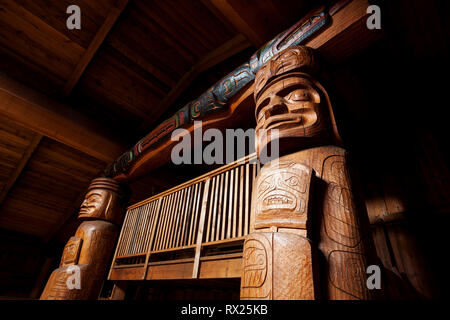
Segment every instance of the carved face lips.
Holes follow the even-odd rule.
[[[263,203],[262,210],[263,212],[275,209],[281,209],[294,210],[296,205],[296,203],[295,199],[291,193],[285,190],[284,190],[283,194],[275,192],[277,191],[271,192],[263,199]]]

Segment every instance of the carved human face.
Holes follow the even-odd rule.
[[[253,196],[252,216],[254,217],[254,228],[257,229],[275,226],[278,227],[299,228],[303,229],[306,227],[308,208],[309,194],[312,172],[311,168],[296,162],[288,161],[280,161],[275,164],[272,162],[263,167],[256,181],[256,189]]]
[[[97,217],[103,215],[105,210],[107,210],[108,205],[111,200],[112,195],[109,191],[101,189],[91,189],[86,195],[84,200],[81,206],[79,213],[80,216],[89,217]]]
[[[305,170],[300,164],[293,163],[277,169],[266,170],[261,173],[261,176],[258,180],[257,189],[259,200],[257,213],[267,214],[273,212],[278,214],[280,213],[301,214],[305,213],[306,204],[303,195],[307,192],[309,185],[309,171]]]
[[[334,130],[334,121],[327,93],[317,81],[311,75],[318,71],[318,64],[313,49],[301,46],[294,46],[280,52],[267,61],[258,71],[255,77],[255,98],[256,106],[255,113],[257,125],[256,130],[256,150],[259,156],[264,149],[273,141],[279,141],[279,146],[282,153],[308,147],[318,143],[330,142],[331,133],[330,128]]]
[[[257,100],[256,116],[257,122],[257,129],[278,129],[286,132],[288,130],[297,135],[304,135],[304,129],[313,125],[317,120],[317,109],[321,101],[321,97],[310,81],[295,74],[291,74],[270,85],[264,91]]]
[[[69,265],[77,264],[81,248],[82,240],[81,238],[73,237],[71,237],[65,247],[63,253],[61,260],[60,266],[63,267]]]

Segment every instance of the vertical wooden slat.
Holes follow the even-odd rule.
[[[192,194],[194,191],[194,186],[190,186],[186,189],[188,190],[188,194],[186,198],[186,202],[184,206],[183,220],[180,239],[178,243],[178,246],[183,246],[185,242],[185,238],[187,237],[188,232],[187,227],[188,229],[189,219],[189,214],[191,210],[191,206]]]
[[[136,223],[135,221],[133,236],[131,244],[131,254],[135,254],[137,249],[137,243],[140,233],[141,230],[140,225],[143,215],[143,209],[141,205],[137,211]]]
[[[247,235],[249,232],[249,211],[250,213],[249,207],[250,201],[249,197],[250,193],[249,194],[250,182],[249,184],[250,175],[249,170],[250,172],[250,165],[248,162],[245,166],[245,210],[244,215],[245,213],[244,224],[244,235]]]
[[[114,267],[116,258],[120,251],[120,246],[122,241],[124,228],[122,230],[119,235],[119,238],[117,242],[117,246],[113,257],[110,269],[108,275],[108,279],[110,278],[113,267]],[[128,214],[126,214],[123,225],[126,226],[129,217]]]
[[[229,193],[228,213],[228,218],[227,235],[226,237],[227,239],[231,237],[231,228],[233,223],[232,222],[233,200],[234,180],[234,175],[232,170],[229,171],[230,176]]]
[[[163,235],[163,241],[164,245],[163,245],[162,249],[167,249],[169,246],[169,240],[173,224],[172,221],[174,217],[174,214],[176,211],[180,194],[179,192],[175,192],[173,195],[173,199],[172,204],[169,210],[168,209],[168,214],[167,225],[165,231]]]
[[[210,179],[207,179],[205,182],[202,205],[201,210],[198,230],[195,254],[193,269],[192,278],[197,278],[198,276],[199,266],[200,260],[201,246],[203,238],[203,232],[206,212],[208,205],[208,199],[209,191]]]
[[[177,190],[178,196],[178,201],[172,214],[173,216],[172,221],[170,225],[170,232],[169,243],[168,247],[170,248],[174,248],[175,246],[177,235],[179,231],[180,225],[181,213],[183,212],[184,200],[184,199],[186,195],[186,189],[182,189],[178,191]]]
[[[220,238],[221,230],[221,223],[223,212],[223,198],[222,198],[224,186],[225,188],[224,181],[225,176],[223,172],[220,176],[220,180],[221,182],[219,188],[219,198],[217,207],[218,211],[217,218],[217,227],[216,231],[215,240],[222,240],[222,238]]]
[[[126,230],[128,227],[129,222],[130,218],[130,214],[131,210],[128,210],[126,214],[121,232],[119,237],[117,254],[118,256],[122,255],[123,250],[124,246],[124,239],[126,235]]]
[[[209,241],[213,241],[215,240],[216,224],[217,204],[218,202],[219,184],[220,186],[221,176],[219,175],[217,176],[215,176],[216,182],[216,184],[214,190],[214,201],[211,220],[212,220],[211,227],[211,233]]]
[[[239,237],[243,235],[243,222],[244,218],[243,215],[243,207],[244,185],[244,180],[243,182],[244,176],[244,165],[240,165],[242,166],[239,166],[239,176],[240,174],[239,183],[239,202],[238,206],[239,210],[238,231],[237,236]]]
[[[181,234],[177,242],[177,246],[183,246],[185,243],[185,234],[187,235],[188,231],[186,230],[188,226],[188,219],[191,207],[191,201],[193,189],[193,186],[189,186],[187,189],[187,194],[186,201],[184,205],[183,219],[181,225],[182,225],[181,230]]]
[[[150,252],[152,247],[156,232],[156,228],[160,215],[160,210],[162,202],[162,198],[157,199],[157,205],[154,206],[152,217],[151,231],[150,236],[148,242],[146,253],[146,257],[144,265],[144,270],[142,279],[145,280],[147,273],[148,266],[148,262],[150,257]]]
[[[178,232],[179,226],[179,222],[183,206],[183,203],[185,195],[185,189],[180,189],[182,190],[177,191],[178,196],[177,199],[178,199],[173,212],[172,213],[172,220],[171,220],[169,236],[168,248],[172,248],[175,246],[176,236]]]
[[[133,232],[135,224],[137,213],[137,208],[133,210],[132,214],[132,218],[130,222],[128,234],[127,239],[126,249],[124,253],[126,255],[130,254],[130,246],[132,239]]]
[[[174,214],[176,211],[180,194],[179,192],[175,192],[173,195],[173,200],[170,208],[168,211],[168,217],[166,225],[165,231],[163,234],[163,245],[161,249],[166,249],[169,247],[169,243],[170,235],[172,230]]]
[[[148,239],[147,240],[150,231],[151,223],[151,214],[155,203],[154,201],[146,205],[145,216],[145,225],[143,231],[143,232],[139,246],[139,253],[146,252],[146,246]]]
[[[150,202],[149,204],[143,205],[141,214],[142,214],[140,225],[137,226],[139,232],[136,241],[137,242],[136,247],[136,253],[143,253],[142,244],[144,240],[147,229],[148,223],[148,213]]]
[[[177,218],[175,227],[174,232],[175,232],[174,236],[173,247],[178,247],[179,239],[181,235],[182,232],[184,215],[186,208],[188,204],[187,201],[189,190],[189,188],[184,188],[183,190],[183,194],[181,198],[182,199],[178,207]]]
[[[239,167],[235,167],[237,168],[233,169],[235,178],[234,185],[235,183],[234,190],[234,194],[233,213],[233,224],[232,229],[233,227],[232,236],[233,238],[236,237],[237,225],[237,207],[238,199],[239,173]]]
[[[172,241],[171,242],[171,248],[172,248],[176,247],[177,237],[181,230],[181,225],[182,215],[186,204],[185,201],[187,193],[187,188],[184,188],[179,191],[180,193],[179,202],[176,208],[174,220],[173,218],[173,233],[171,237]]]
[[[142,249],[143,250],[147,251],[148,244],[150,236],[151,235],[153,222],[155,218],[155,211],[158,205],[159,201],[159,199],[157,200],[152,201],[151,206],[149,209],[148,218],[148,224]]]
[[[192,231],[192,236],[191,243],[194,244],[196,240],[196,236],[198,231],[198,222],[197,222],[199,218],[201,210],[201,204],[203,200],[202,196],[204,191],[204,182],[200,182],[199,185],[197,197],[196,201],[194,217],[194,221]]]
[[[173,198],[174,198],[174,194],[173,193],[166,196],[167,202],[164,212],[163,220],[161,226],[159,234],[159,241],[158,246],[155,250],[161,250],[163,246],[166,228],[167,226],[169,213],[172,206]]]
[[[187,238],[188,238],[187,243],[187,245],[189,245],[193,242],[192,239],[192,235],[194,231],[195,227],[194,222],[194,218],[197,214],[196,209],[196,205],[197,197],[199,193],[199,188],[200,184],[198,183],[194,185],[194,187],[193,196],[191,212],[191,217],[190,221],[189,230]]]
[[[162,231],[164,223],[165,216],[167,209],[169,201],[169,196],[165,196],[161,198],[163,202],[162,205],[159,215],[159,223],[156,232],[155,240],[151,250],[153,251],[158,250],[159,246],[160,247],[162,235]]]
[[[227,207],[228,200],[227,195],[228,197],[228,191],[229,187],[228,182],[228,175],[229,175],[228,171],[225,172],[224,195],[223,210],[222,227],[221,240],[225,239],[226,233],[225,235],[226,227]]]
[[[121,249],[119,255],[120,256],[124,255],[124,253],[126,250],[126,246],[128,231],[131,221],[132,217],[132,213],[134,209],[127,211],[127,222],[123,231],[123,236],[121,240],[121,245],[120,243]]]
[[[210,195],[209,204],[207,212],[207,224],[206,233],[205,242],[208,242],[211,228],[212,212],[213,208],[214,194],[215,196],[214,190],[216,182],[216,176],[211,178],[212,179],[212,183],[211,192],[208,194]]]

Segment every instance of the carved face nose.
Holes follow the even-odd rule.
[[[270,117],[282,114],[285,114],[289,112],[289,110],[285,103],[284,99],[278,96],[272,96],[268,107],[264,110],[266,119],[270,118]]]

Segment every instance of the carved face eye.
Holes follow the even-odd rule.
[[[290,186],[295,186],[299,185],[299,179],[297,177],[293,176],[292,176],[284,181]]]
[[[311,99],[311,97],[308,91],[304,89],[297,89],[287,94],[285,97],[286,100],[295,102],[302,101],[310,101]]]
[[[95,202],[100,200],[101,198],[102,197],[98,194],[91,194],[88,198],[89,202]]]
[[[263,192],[268,189],[269,189],[271,185],[269,181],[267,179],[262,181],[259,187],[259,192]]]

